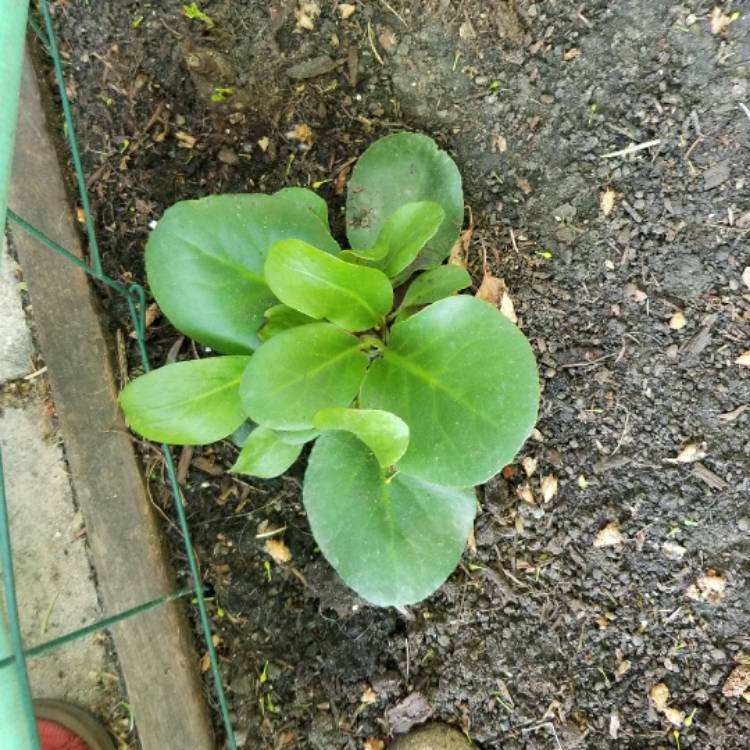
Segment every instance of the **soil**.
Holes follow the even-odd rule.
[[[228,191],[272,191],[284,185],[320,183],[340,235],[344,180],[352,160],[377,136],[407,128],[427,132],[455,156],[475,225],[468,265],[479,285],[483,252],[494,274],[505,278],[522,328],[537,351],[544,390],[538,429],[515,464],[482,489],[475,544],[451,579],[425,603],[402,611],[371,608],[346,590],[316,551],[299,499],[304,460],[275,482],[240,481],[224,473],[235,451],[227,442],[184,455],[186,503],[206,585],[213,590],[212,617],[234,722],[244,748],[379,748],[412,721],[431,717],[458,726],[479,748],[747,748],[750,743],[750,703],[721,692],[728,675],[750,654],[750,508],[750,372],[734,361],[750,344],[750,291],[741,274],[750,263],[750,8],[739,2],[715,2],[500,0],[354,2],[355,12],[344,20],[335,2],[322,0],[311,30],[299,29],[295,10],[313,3],[212,0],[199,4],[216,26],[184,17],[181,2],[53,2],[106,269],[118,278],[143,280],[142,257],[149,223],[175,200]],[[179,336],[159,317],[148,332],[154,362],[163,363]],[[262,533],[281,528],[293,562],[269,564]],[[648,695],[659,682],[669,689],[669,706],[690,718],[678,728]],[[155,452],[144,446],[155,501],[170,511]],[[539,478],[556,476],[559,492],[545,503]],[[126,312],[112,299],[112,328],[127,328]],[[652,146],[620,156],[603,156],[651,140]],[[595,547],[603,528],[621,542]],[[537,460],[534,474],[526,479],[521,459]],[[179,567],[179,536],[169,527]]]

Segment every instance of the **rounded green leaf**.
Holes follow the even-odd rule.
[[[449,296],[462,289],[471,285],[471,277],[465,269],[457,265],[447,264],[421,273],[412,281],[407,290],[399,309],[403,310],[412,307],[429,304]]]
[[[312,318],[284,304],[278,304],[266,310],[264,314],[265,322],[259,331],[259,335],[262,341],[266,341],[276,335],[286,330],[317,321]]]
[[[405,422],[393,414],[379,410],[358,409],[338,407],[321,409],[315,416],[312,423],[320,430],[341,430],[350,432],[360,439],[375,455],[381,466],[388,467],[394,464],[403,456],[409,441],[409,429]]]
[[[336,254],[340,249],[317,214],[305,203],[298,205],[288,196],[238,194],[213,196],[177,203],[166,211],[149,237],[146,249],[146,269],[151,290],[161,309],[175,327],[198,341],[224,353],[248,353],[260,344],[257,332],[265,310],[276,302],[263,277],[263,264],[270,248],[277,240],[291,238],[308,241],[326,252]]]
[[[275,430],[280,440],[289,444],[290,445],[300,446],[317,438],[320,434],[319,430],[310,428],[311,429],[295,430]]]
[[[231,471],[266,479],[276,477],[284,473],[300,455],[303,445],[293,445],[281,440],[275,431],[263,426],[258,426],[248,437]]]
[[[484,482],[511,461],[533,428],[537,416],[539,385],[535,361],[530,345],[519,329],[495,308],[472,297],[462,295],[441,300],[393,327],[383,358],[372,364],[362,385],[359,402],[363,408],[381,409],[395,413],[409,425],[411,435],[408,449],[397,467],[405,474],[451,486],[468,486]]]
[[[439,204],[429,201],[419,201],[405,204],[388,217],[380,231],[375,246],[386,250],[385,256],[375,264],[390,278],[394,278],[411,264],[430,239],[436,234],[445,218],[445,212]]]
[[[246,419],[239,393],[239,387],[242,375],[251,358],[246,356],[222,356],[170,364],[147,373],[128,384],[119,396],[119,401],[131,429],[150,440],[173,444],[200,445],[222,439],[237,429]]]
[[[311,453],[305,477],[303,499],[314,538],[325,556],[348,586],[375,605],[394,606],[416,603],[427,597],[443,583],[459,562],[475,518],[476,500],[473,490],[445,487],[400,474],[387,479],[374,454],[352,434],[345,432],[329,432],[319,438]]]
[[[360,349],[361,343],[357,338],[328,323],[314,323],[283,332],[269,340],[254,354],[242,378],[240,392],[247,415],[257,423],[282,430],[301,430],[312,428],[312,417],[322,408],[332,406],[348,406],[357,393],[369,359]]]
[[[380,231],[387,219],[406,203],[418,201],[433,201],[442,207],[445,217],[438,231],[428,242],[411,267],[415,269],[437,266],[448,255],[459,234],[463,221],[464,212],[461,176],[453,160],[427,136],[413,133],[398,133],[380,139],[371,145],[358,160],[348,184],[347,193],[347,236],[352,247],[370,247],[375,245]]]
[[[274,196],[290,201],[291,205],[296,209],[309,211],[319,219],[328,230],[329,228],[328,206],[324,199],[314,192],[308,189],[299,187],[288,187],[277,191]]]
[[[319,319],[325,318],[351,331],[366,330],[384,319],[393,305],[393,292],[388,278],[378,270],[345,262],[299,240],[285,240],[274,244],[265,263],[265,278],[272,291],[285,304],[311,317]]]

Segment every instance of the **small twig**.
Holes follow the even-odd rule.
[[[522,734],[525,735],[543,728],[548,729],[554,738],[558,749],[563,750],[562,746],[559,739],[554,726],[550,720],[546,722],[540,723],[526,728],[522,728]]]
[[[384,6],[400,20],[404,26],[408,26],[408,25],[402,16],[385,0],[381,0]]]
[[[367,33],[370,46],[374,55],[376,59],[383,67],[385,63],[377,50],[374,42],[372,26],[369,20],[367,26]]]
[[[584,6],[582,5],[577,9],[576,14],[579,19],[589,28],[592,28],[592,23],[582,14],[582,10]]]
[[[514,232],[512,228],[509,228],[509,232],[512,245],[513,248],[516,254],[520,253],[519,252]]]
[[[750,110],[744,103],[740,102],[739,101],[738,105],[745,113],[747,116],[749,120],[750,118]]]
[[[47,371],[47,366],[43,366],[43,367],[27,375],[22,378],[26,381],[30,381],[46,373]]]
[[[685,153],[684,156],[685,159],[688,159],[690,155],[695,148],[703,139],[703,135],[698,135],[695,140]]]
[[[662,139],[655,139],[638,144],[632,144],[623,149],[603,154],[600,158],[613,158],[621,156],[625,156],[660,144]]]

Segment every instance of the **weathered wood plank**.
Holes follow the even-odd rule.
[[[135,452],[116,403],[117,390],[109,353],[88,279],[84,273],[18,229],[12,234],[28,287],[41,348],[46,363],[78,504],[84,515],[105,613],[110,615],[174,591],[175,585],[161,536],[146,490]],[[213,749],[214,742],[191,633],[183,611],[177,603],[154,609],[114,627],[113,634],[143,750],[164,750],[168,748]],[[28,53],[24,69],[15,156],[9,204],[14,211],[58,243],[81,256],[80,244],[45,111],[45,92],[38,84]]]

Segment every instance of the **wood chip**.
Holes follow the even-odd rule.
[[[356,5],[349,3],[340,3],[337,7],[337,9],[341,17],[341,18],[345,20],[349,18],[355,13],[357,9]]]
[[[615,205],[616,193],[611,187],[609,187],[600,194],[600,212],[606,217],[611,213]]]
[[[174,134],[178,141],[178,147],[187,149],[191,149],[195,147],[197,140],[195,137],[184,131],[178,131]]]
[[[726,579],[714,570],[709,570],[706,574],[697,579],[695,583],[690,585],[686,591],[687,597],[696,601],[703,601],[715,605],[720,603],[724,597],[726,586]]]
[[[202,456],[198,456],[192,460],[192,466],[212,476],[221,476],[225,474],[225,468]]]
[[[288,547],[282,540],[276,539],[267,539],[264,545],[264,549],[269,556],[278,564],[289,563],[292,559],[292,554]]]
[[[649,696],[657,711],[663,712],[667,706],[669,698],[669,690],[665,683],[659,683],[652,686],[649,691]]]
[[[597,533],[593,542],[593,546],[600,548],[622,544],[625,540],[616,523],[610,522]]]
[[[670,722],[673,726],[678,727],[682,726],[685,716],[684,712],[672,707],[666,707],[663,711],[664,715]]]
[[[744,268],[744,270],[741,277],[742,281],[750,291],[750,266]]]
[[[700,443],[691,443],[682,448],[675,458],[664,459],[665,463],[684,464],[693,463],[702,460],[706,455],[706,442]]]
[[[719,491],[722,491],[728,487],[728,484],[720,477],[701,463],[699,462],[694,464],[692,471],[692,474],[704,482],[710,487]]]
[[[525,472],[528,477],[531,477],[535,473],[538,463],[537,459],[530,456],[527,456],[522,459],[522,465]]]
[[[671,330],[680,330],[686,326],[687,321],[683,312],[681,311],[676,311],[671,317],[668,324]]]
[[[739,664],[732,671],[725,682],[722,688],[722,695],[729,697],[734,697],[745,696],[747,700],[750,700],[748,696],[748,691],[750,691],[750,665],[746,664]]]
[[[557,495],[558,489],[558,478],[551,474],[542,477],[541,482],[541,491],[542,497],[545,503],[550,501]]]
[[[740,356],[736,358],[735,363],[741,366],[750,367],[750,350],[746,350],[748,351],[743,352]]]

